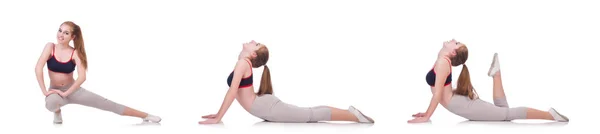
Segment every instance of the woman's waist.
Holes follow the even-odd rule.
[[[50,82],[50,87],[48,88],[55,89],[66,89],[70,88],[71,84],[72,86],[75,80],[71,79],[66,79],[60,80],[52,79]]]
[[[440,101],[439,102],[441,105],[445,107],[449,104],[453,97],[453,94],[451,93],[444,93]]]
[[[257,98],[257,96],[253,94],[251,95],[248,94],[244,95],[238,95],[238,97],[236,98],[240,104],[246,111],[250,112],[250,111],[252,108],[256,98]]]
[[[72,73],[68,74],[52,72],[47,73],[49,74],[50,81],[61,82],[67,82],[74,81],[74,77]]]

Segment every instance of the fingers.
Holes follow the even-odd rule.
[[[56,91],[52,90],[45,93],[47,94],[44,95],[48,96],[52,94],[57,93]]]
[[[217,116],[215,114],[212,114],[208,115],[202,116],[202,118],[214,118]]]
[[[406,121],[409,123],[415,123],[415,121],[417,118],[414,119]]]
[[[210,119],[208,120],[197,122],[200,124],[215,124],[217,123],[213,120]]]
[[[411,116],[416,117],[422,117],[426,114],[424,113],[416,113],[418,114],[414,114]]]

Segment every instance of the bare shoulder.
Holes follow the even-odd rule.
[[[74,50],[73,48],[73,52],[72,57],[73,59],[78,60],[79,58],[79,52]]]
[[[239,59],[241,60],[238,60],[236,64],[236,69],[238,67],[245,68],[249,67],[249,65],[248,61],[244,59]]]
[[[450,66],[449,62],[445,59],[439,59],[436,61],[436,65],[444,67]]]
[[[45,49],[49,49],[53,48],[55,44],[53,42],[50,42],[46,43],[46,44],[44,48]]]
[[[435,66],[436,72],[443,71],[441,70],[445,71],[449,71],[449,69],[451,66],[448,61],[447,61],[444,59],[438,59],[435,64],[436,64],[436,68]]]

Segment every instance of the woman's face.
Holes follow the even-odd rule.
[[[69,44],[69,43],[73,38],[74,37],[72,31],[73,31],[72,27],[62,24],[57,32],[57,42],[61,44]]]
[[[456,50],[462,46],[465,45],[453,39],[452,40],[444,42],[443,45],[443,49],[447,50],[449,52],[450,56],[452,56],[456,55]]]
[[[243,46],[244,51],[250,52],[254,52],[259,49],[259,48],[263,46],[262,44],[258,43],[253,40],[247,43],[244,43]]]

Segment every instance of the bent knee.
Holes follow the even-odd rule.
[[[48,110],[52,112],[54,112],[58,110],[62,104],[60,104],[62,100],[62,96],[61,98],[60,96],[56,94],[52,94],[48,96],[47,95],[45,102],[46,100],[46,104],[45,105]]]

